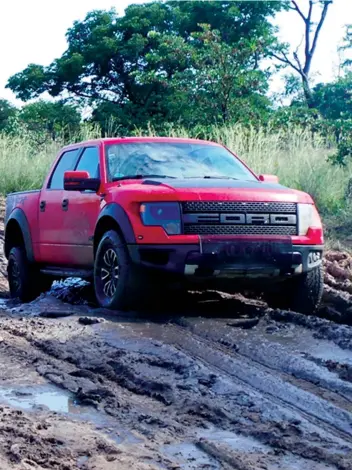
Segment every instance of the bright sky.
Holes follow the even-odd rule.
[[[143,0],[72,0],[62,0],[56,3],[46,0],[0,0],[0,96],[15,102],[15,98],[11,91],[4,89],[9,77],[25,68],[30,63],[35,63],[47,65],[55,58],[60,56],[66,48],[65,33],[75,20],[83,20],[87,12],[96,9],[109,9],[114,6],[121,15],[129,3],[143,3]],[[334,0],[321,36],[313,66],[317,81],[327,81],[333,78],[337,73],[338,59],[336,49],[344,33],[344,25],[352,22],[352,0]],[[294,45],[299,44],[302,37],[302,21],[297,15],[284,13],[278,18],[282,39]],[[303,9],[309,0],[298,0]]]

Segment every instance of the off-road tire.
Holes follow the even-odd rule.
[[[28,302],[34,300],[43,292],[50,289],[52,281],[51,278],[40,273],[38,267],[34,264],[29,263],[25,251],[23,247],[13,247],[10,251],[8,261],[8,279],[11,298],[18,299],[22,302]]]
[[[265,297],[269,307],[290,310],[305,314],[311,314],[315,312],[319,306],[322,298],[324,281],[322,267],[319,266],[306,273],[300,275],[282,283],[276,291],[268,292]]]
[[[98,246],[94,266],[94,288],[97,301],[101,307],[107,308],[113,310],[129,310],[142,307],[146,298],[150,284],[147,273],[133,263],[129,255],[125,242],[116,231],[110,230],[104,234]],[[107,269],[104,259],[108,252],[110,257],[114,258],[111,252],[115,253],[118,265],[118,270],[110,272],[110,278],[113,272],[118,272],[118,276],[114,293],[109,292],[108,296],[104,290],[104,286],[106,289],[106,281],[102,279]]]

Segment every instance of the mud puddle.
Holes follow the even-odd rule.
[[[352,363],[352,356],[350,352],[343,349],[338,346],[331,341],[315,338],[313,333],[307,330],[295,328],[277,331],[273,333],[270,326],[269,327],[263,328],[262,331],[257,331],[257,335],[266,340],[289,348],[298,354],[306,353],[321,359],[327,360],[332,359],[342,362]]]
[[[211,441],[215,441],[222,442],[226,444],[234,450],[246,452],[264,452],[268,453],[271,449],[267,446],[261,443],[255,439],[251,437],[240,435],[233,432],[216,429],[200,430],[197,436],[201,439],[206,439]]]
[[[262,468],[266,470],[281,470],[285,469],[296,470],[302,470],[303,468],[307,470],[333,470],[333,467],[323,463],[312,462],[306,459],[294,457],[287,454],[276,455],[271,447],[263,444],[254,438],[237,434],[232,432],[213,429],[206,430],[208,431],[201,430],[198,435],[200,439],[198,447],[207,449],[210,453],[216,449],[220,452],[226,452],[228,459],[228,463],[239,464],[240,466],[235,468],[247,469],[248,468]],[[259,467],[249,467],[245,464],[249,461]]]
[[[80,413],[78,405],[76,407],[73,397],[69,393],[52,385],[46,385],[42,386],[9,388],[9,387],[0,388],[0,401],[8,405],[25,410],[33,411],[40,408],[59,413],[69,413],[76,414]]]
[[[68,416],[73,419],[90,423],[96,429],[100,431],[117,444],[125,443],[132,444],[137,444],[143,442],[141,438],[136,436],[133,432],[118,425],[118,422],[104,413],[98,411],[91,407],[81,405],[75,398],[73,394],[54,385],[48,384],[43,385],[11,387],[0,387],[0,402],[9,406],[31,412],[44,411],[49,411]]]
[[[215,459],[211,457],[205,452],[200,449],[197,445],[190,443],[180,443],[182,444],[166,445],[162,449],[165,454],[179,462],[183,470],[195,470],[201,467],[211,470],[220,470],[223,468]]]

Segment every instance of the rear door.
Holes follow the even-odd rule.
[[[69,260],[66,249],[63,242],[63,236],[64,218],[65,212],[64,208],[65,204],[64,175],[65,171],[74,170],[81,152],[80,148],[75,149],[71,149],[63,153],[59,158],[46,187],[42,189],[39,204],[39,232],[40,256],[41,262],[53,265],[62,265],[69,264]]]
[[[70,264],[79,267],[88,267],[93,265],[93,240],[94,232],[100,209],[101,198],[99,193],[89,190],[83,191],[64,191],[64,198],[67,202],[66,209],[63,218],[62,237],[62,241],[65,245],[66,256],[70,259]],[[88,146],[83,149],[76,166],[74,170],[83,171],[87,171],[92,178],[101,178],[100,171],[100,146]]]

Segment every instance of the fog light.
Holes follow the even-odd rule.
[[[171,222],[164,225],[164,228],[168,235],[175,235],[180,233],[180,223]]]

